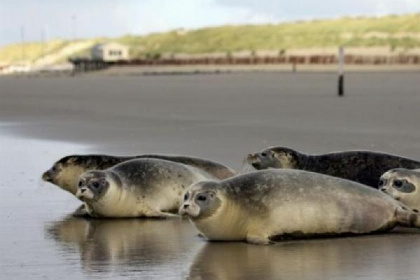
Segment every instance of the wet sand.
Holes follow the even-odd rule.
[[[344,238],[290,241],[274,246],[254,246],[241,243],[210,243],[200,239],[188,221],[133,220],[86,220],[67,217],[80,203],[69,194],[51,185],[40,183],[40,175],[57,159],[68,154],[101,152],[115,154],[165,153],[194,155],[209,158],[240,170],[245,154],[272,145],[289,146],[308,153],[319,153],[337,150],[365,149],[382,151],[420,159],[420,87],[419,72],[401,73],[351,73],[346,76],[346,97],[336,98],[336,75],[325,73],[249,73],[165,76],[111,77],[92,76],[43,78],[0,78],[0,153],[2,157],[0,172],[1,225],[0,230],[0,279],[46,278],[89,279],[127,278],[154,279],[326,279],[418,279],[420,251],[420,234],[418,230],[398,228],[389,234]]]

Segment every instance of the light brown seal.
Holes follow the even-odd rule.
[[[389,231],[397,225],[420,228],[420,216],[389,196],[377,190],[351,181],[316,173],[297,170],[282,169],[258,171],[233,177],[222,181],[211,181],[199,182],[191,186],[184,195],[184,202],[180,208],[179,213],[188,217],[198,231],[209,240],[232,241],[240,241],[245,240],[250,243],[259,244],[265,244],[286,238],[293,238],[363,234]]]
[[[157,159],[150,159],[146,158],[129,160],[102,171],[94,170],[83,173],[79,178],[78,189],[76,196],[80,199],[85,202],[86,210],[89,215],[93,217],[121,218],[136,217],[152,217],[157,218],[172,217],[176,216],[177,210],[181,204],[184,190],[192,184],[207,179],[215,178],[199,169],[179,163]]]
[[[398,169],[393,169],[388,171],[382,175],[379,182],[379,186],[380,190],[390,195],[395,199],[400,201],[418,213],[420,210],[420,169],[412,170],[404,169],[400,168]]]

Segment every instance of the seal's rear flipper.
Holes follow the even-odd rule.
[[[403,208],[398,209],[396,213],[397,223],[402,226],[420,228],[420,214],[407,208],[403,207]]]

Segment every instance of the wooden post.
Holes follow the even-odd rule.
[[[339,46],[338,63],[339,63],[338,68],[338,96],[340,96],[340,97],[344,95],[344,48],[341,46],[340,48]]]

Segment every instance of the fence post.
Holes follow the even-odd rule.
[[[338,68],[338,96],[343,96],[344,94],[344,49],[341,45],[339,48],[338,63],[339,63]]]

